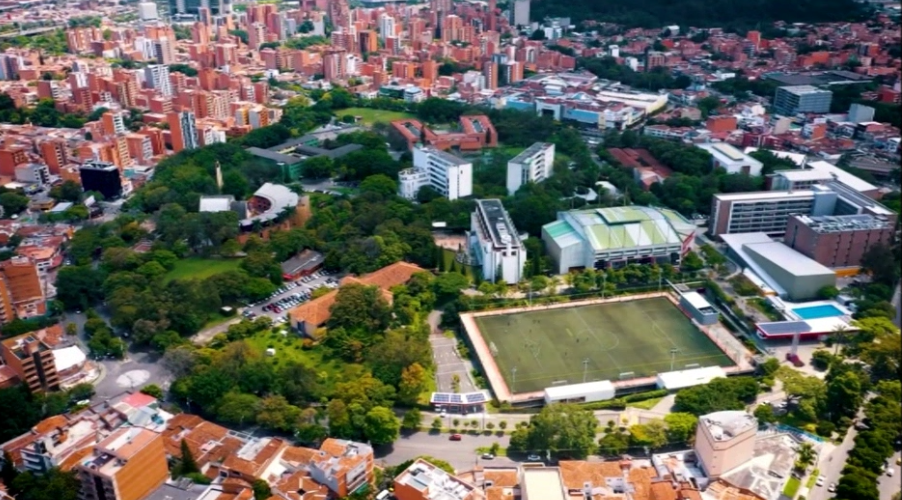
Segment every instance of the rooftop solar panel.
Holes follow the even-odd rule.
[[[756,325],[763,333],[770,335],[774,335],[796,333],[804,333],[812,331],[811,325],[804,321],[785,321],[781,322],[757,323]]]
[[[467,403],[474,403],[485,402],[486,398],[484,394],[480,392],[481,393],[470,393],[465,395]]]

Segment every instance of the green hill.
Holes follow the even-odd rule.
[[[789,22],[828,22],[852,20],[862,15],[861,7],[853,0],[633,0],[626,2],[619,0],[533,0],[531,8],[533,21],[546,17],[569,16],[576,22],[590,19],[622,23],[629,26],[639,26],[651,28],[674,24],[679,26],[752,28],[758,25],[781,20]]]

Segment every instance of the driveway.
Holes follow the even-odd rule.
[[[815,486],[810,490],[806,498],[809,500],[826,500],[834,496],[827,491],[827,486],[831,483],[838,483],[841,472],[848,457],[848,453],[854,446],[854,440],[857,432],[852,426],[840,444],[820,455],[818,463],[819,474],[825,476],[825,485],[821,487]]]
[[[442,311],[434,310],[429,314],[427,321],[430,326],[430,335],[429,339],[432,347],[436,373],[436,386],[438,392],[454,392],[453,383],[454,374],[459,377],[459,393],[475,392],[479,390],[473,382],[471,373],[473,366],[470,360],[461,357],[457,349],[457,337],[445,337],[440,327]]]
[[[899,477],[900,471],[900,467],[896,462],[900,457],[900,453],[896,452],[890,459],[890,466],[888,466],[894,470],[894,476],[888,476],[884,474],[880,476],[878,487],[880,495],[880,500],[891,500],[892,496],[902,490]]]

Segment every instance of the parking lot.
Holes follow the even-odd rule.
[[[259,302],[250,304],[241,311],[242,316],[251,319],[261,316],[270,316],[276,324],[287,322],[287,312],[298,305],[310,300],[313,291],[323,286],[334,289],[338,287],[339,279],[338,275],[332,274],[322,270],[294,281],[287,281],[271,297]]]

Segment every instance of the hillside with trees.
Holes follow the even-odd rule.
[[[532,3],[531,19],[540,20],[547,16],[561,16],[570,17],[576,21],[592,20],[615,22],[630,26],[651,28],[674,24],[683,27],[693,26],[700,27],[732,26],[754,27],[759,24],[781,20],[789,22],[834,22],[857,19],[861,14],[861,7],[852,0],[798,0],[791,2],[776,0],[722,0],[714,2],[701,0],[638,0],[630,2],[622,2],[615,0],[577,0],[573,1],[551,0],[540,0]]]

